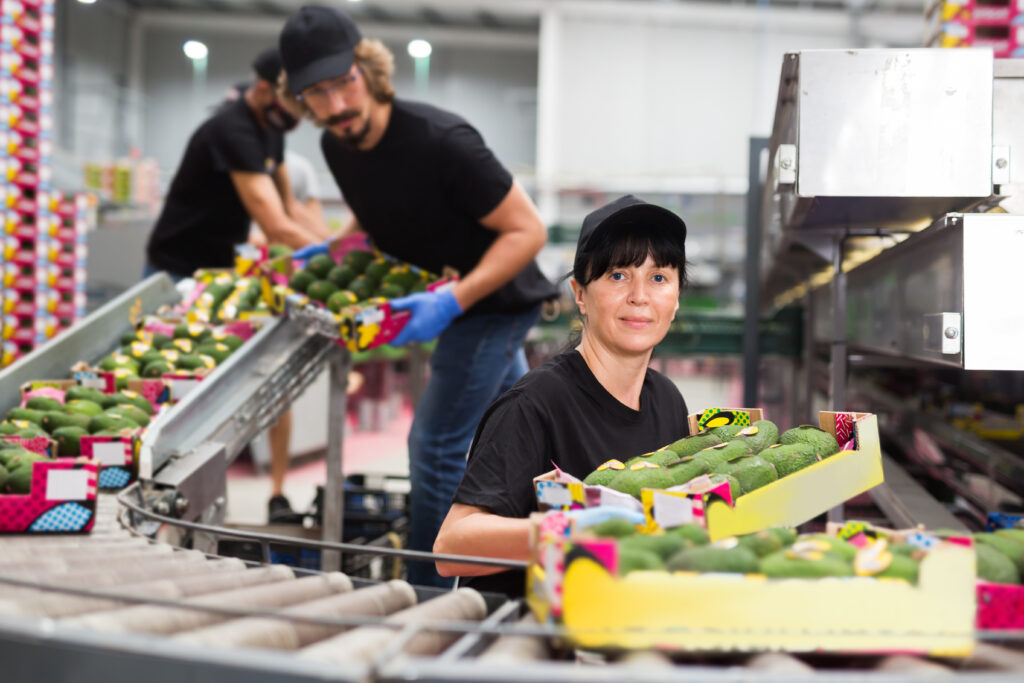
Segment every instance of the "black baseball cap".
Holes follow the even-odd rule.
[[[279,76],[282,69],[282,64],[279,51],[277,47],[269,47],[259,53],[251,65],[257,76],[261,79],[276,85]]]
[[[354,60],[354,48],[362,38],[359,29],[348,15],[334,8],[318,5],[306,5],[290,17],[282,30],[279,41],[280,54],[288,79],[289,90],[296,95],[318,82],[343,76],[351,70]]]
[[[680,217],[668,209],[646,202],[630,194],[621,197],[593,211],[584,218],[577,246],[577,255],[584,253],[593,235],[602,230],[626,223],[642,223],[663,229],[669,234],[677,234],[680,247],[684,245],[687,229],[685,223]]]

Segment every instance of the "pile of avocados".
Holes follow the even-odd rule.
[[[616,539],[618,554],[618,575],[623,576],[635,571],[704,572],[762,575],[771,578],[873,577],[902,580],[912,584],[917,583],[919,563],[926,553],[915,546],[901,543],[890,545],[883,539],[861,549],[840,538],[821,534],[798,535],[793,529],[778,527],[710,543],[707,532],[697,524],[688,523],[657,534],[644,534],[625,519],[615,518],[587,530],[590,535]]]
[[[125,430],[133,431],[148,426],[155,411],[151,403],[138,393],[126,390],[111,394],[105,394],[96,389],[79,386],[73,386],[66,390],[63,403],[55,398],[41,396],[29,397],[24,406],[11,409],[0,426],[0,436],[15,436],[23,438],[49,437],[57,442],[59,456],[78,456],[80,452],[80,438],[87,435],[110,436],[121,436]]]
[[[200,319],[209,322],[227,322],[239,319],[246,313],[269,314],[269,309],[261,297],[261,286],[259,278],[240,277],[234,274],[219,273],[206,283],[202,291],[189,309]]]
[[[712,484],[728,482],[734,499],[812,465],[839,452],[839,445],[831,434],[809,424],[796,427],[780,434],[776,425],[767,420],[758,420],[748,427],[729,425],[715,428],[681,439],[658,450],[640,455],[623,462],[615,459],[605,462],[583,480],[585,484],[605,486],[638,498],[643,488],[662,489],[686,484],[697,477],[709,475]]]
[[[180,323],[174,329],[173,336],[145,331],[130,332],[122,336],[120,348],[97,362],[98,369],[114,373],[117,390],[124,390],[129,379],[148,378],[159,378],[166,374],[204,374],[222,363],[244,343],[237,335],[221,333],[202,323]]]
[[[368,251],[352,250],[344,254],[340,264],[324,253],[310,257],[305,267],[294,274],[289,281],[289,289],[306,294],[312,300],[324,304],[331,312],[336,313],[349,306],[376,304],[413,293],[425,291],[428,284],[434,279],[423,271],[414,270],[408,265],[377,256]]]

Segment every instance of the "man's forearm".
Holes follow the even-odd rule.
[[[475,513],[462,518],[447,528],[442,528],[433,549],[435,553],[465,555],[525,561],[529,555],[529,520],[524,518],[509,518],[487,513]],[[449,562],[437,562],[437,569],[444,576],[483,576],[505,571],[502,568]]]

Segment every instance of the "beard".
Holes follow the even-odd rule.
[[[349,129],[341,133],[335,131],[334,127],[339,124],[358,116],[360,112],[350,112],[346,111],[328,118],[326,124],[333,135],[348,147],[355,149],[367,138],[371,128],[371,119],[368,117],[363,125],[358,129]]]

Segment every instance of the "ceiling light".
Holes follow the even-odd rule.
[[[190,60],[200,60],[205,59],[208,55],[208,48],[204,43],[194,40],[188,40],[183,45],[183,52]]]
[[[425,40],[419,39],[414,39],[409,42],[407,47],[408,53],[411,57],[419,59],[430,56],[432,51],[432,47],[430,43]]]

